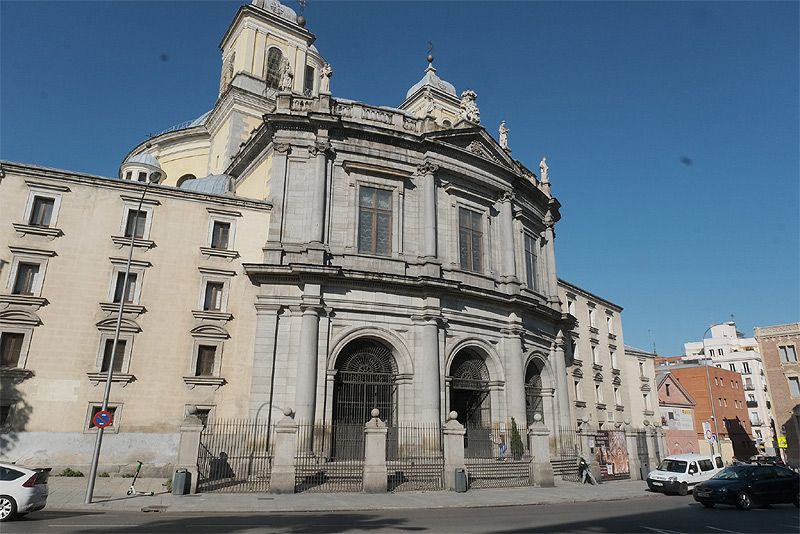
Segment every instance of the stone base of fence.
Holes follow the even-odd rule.
[[[552,487],[555,485],[554,480],[554,475],[550,455],[550,448],[549,444],[550,436],[550,430],[539,420],[529,426],[528,431],[529,448],[531,455],[530,474],[534,484],[539,487]]]
[[[444,465],[444,487],[448,490],[455,491],[456,487],[456,476],[455,474],[457,469],[465,469],[464,444],[464,437],[466,432],[465,427],[456,420],[457,414],[455,411],[449,413],[448,421],[445,423],[443,431]]]
[[[201,434],[204,427],[202,422],[196,415],[196,409],[188,414],[184,419],[180,428],[180,438],[176,465],[176,469],[186,469],[190,474],[190,494],[197,493],[197,488],[199,476],[198,462]]]
[[[298,429],[291,410],[287,409],[284,413],[285,417],[275,425],[275,434],[274,455],[272,469],[270,476],[270,492],[278,494],[294,493],[296,482],[295,454],[297,449],[297,433]]]
[[[379,419],[379,410],[373,409],[372,418],[365,426],[365,452],[363,474],[363,491],[367,493],[386,493],[388,486],[388,473],[386,461],[386,449],[387,427],[385,423]]]

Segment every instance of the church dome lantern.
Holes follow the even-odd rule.
[[[124,161],[120,167],[119,175],[119,179],[132,181],[160,183],[166,176],[158,160],[150,151],[145,151],[138,154],[131,156]]]

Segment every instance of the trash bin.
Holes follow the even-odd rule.
[[[175,471],[173,478],[172,491],[172,495],[185,495],[189,493],[191,481],[191,473],[186,469],[179,469]]]
[[[468,488],[467,484],[468,484],[467,474],[465,468],[455,468],[455,491],[461,493],[466,492]]]

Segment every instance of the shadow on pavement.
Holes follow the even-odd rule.
[[[102,515],[104,512],[86,511],[78,510],[72,511],[68,510],[48,511],[47,510],[34,512],[18,517],[11,523],[4,524],[7,526],[14,524],[35,523],[40,523],[44,521],[48,521],[86,516]]]
[[[364,531],[386,529],[401,531],[419,531],[428,529],[423,527],[402,526],[407,520],[402,518],[387,518],[376,515],[353,513],[298,513],[292,514],[246,515],[188,515],[162,516],[163,518],[132,525],[115,526],[113,530],[115,534],[132,532],[163,533],[186,532],[239,532],[273,530],[292,534],[321,533],[337,533],[351,530]],[[77,534],[88,533],[96,534],[99,530],[90,528],[71,530],[66,523],[59,530]]]

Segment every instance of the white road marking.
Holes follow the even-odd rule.
[[[645,526],[641,526],[641,528],[660,534],[686,534],[682,532],[664,529],[659,529]]]
[[[708,525],[707,525],[704,527],[711,529],[722,532],[734,534],[742,534],[736,531],[733,531],[719,528]]]

